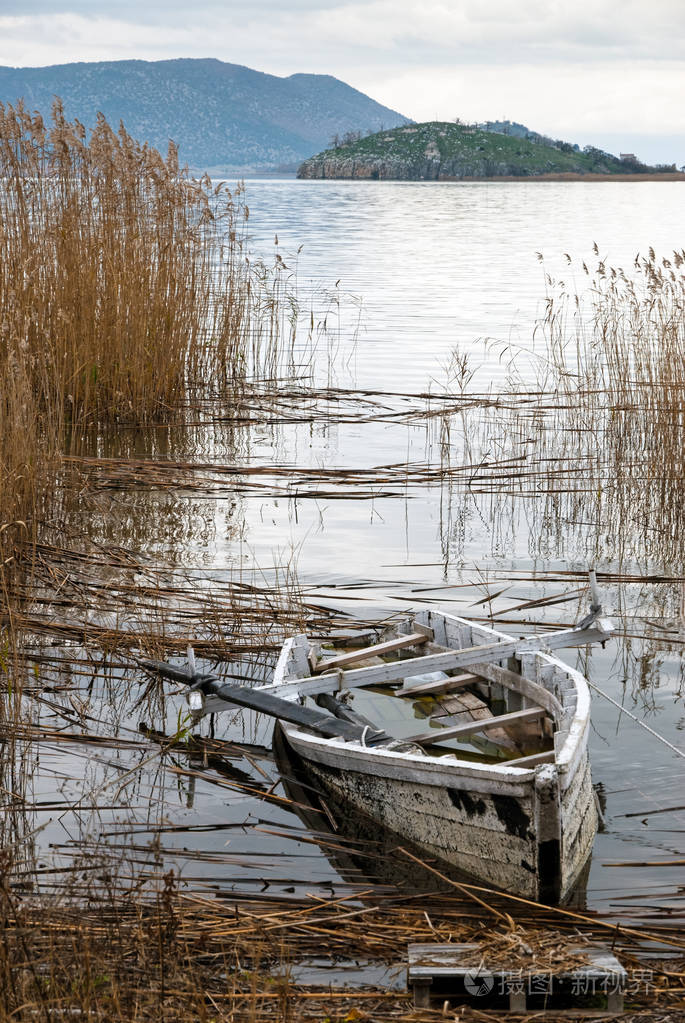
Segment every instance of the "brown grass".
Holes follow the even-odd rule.
[[[172,493],[179,480],[212,490],[239,474],[235,488],[253,492],[263,474],[289,492],[290,466],[257,467],[234,456],[229,467],[181,460],[174,443],[148,460],[136,456],[136,441],[120,440],[124,456],[105,458],[104,429],[167,418],[210,378],[240,389],[240,415],[267,419],[275,397],[268,380],[261,410],[241,384],[256,369],[272,375],[283,329],[281,277],[247,269],[241,252],[245,212],[234,198],[183,178],[174,165],[100,124],[102,146],[87,145],[78,126],[64,126],[59,109],[49,135],[22,110],[2,114],[6,189],[0,195],[4,249],[16,262],[0,266],[2,465],[4,535],[27,533],[16,520],[41,513],[50,474],[57,463],[79,480],[76,520],[84,515],[84,496],[142,484]],[[36,687],[25,663],[5,640],[0,667],[8,698],[0,702],[0,784],[4,788],[5,862],[0,864],[0,1021],[85,1015],[95,1019],[406,1019],[408,1000],[381,992],[306,992],[279,978],[296,959],[325,950],[352,961],[360,954],[402,962],[408,940],[472,940],[485,925],[484,948],[507,953],[519,938],[557,952],[561,941],[544,927],[592,930],[593,923],[546,910],[541,919],[509,900],[501,906],[522,927],[496,934],[489,912],[480,922],[464,904],[434,912],[423,896],[414,906],[353,906],[310,899],[247,905],[175,892],[173,877],[157,877],[158,894],[139,899],[107,877],[89,846],[54,904],[17,886],[17,880],[40,876],[28,861],[37,848],[24,808],[31,744],[106,741],[88,724],[63,715],[64,730],[40,728],[29,701],[44,698],[52,661],[67,660],[74,676],[95,677],[87,657],[74,669],[75,649],[35,651]],[[365,472],[328,469],[299,473],[298,488],[347,487],[356,496],[375,487],[446,482],[464,493],[534,493],[539,509],[558,507],[562,487],[580,519],[585,505],[600,500],[599,514],[636,509],[596,486],[609,465],[617,489],[631,458],[657,459],[656,481],[678,465],[682,407],[682,277],[650,256],[633,279],[600,265],[589,286],[595,314],[592,330],[575,329],[575,296],[560,282],[552,282],[544,330],[551,359],[537,395],[478,398],[466,392],[467,374],[456,372],[457,394],[390,409],[363,395],[369,418],[436,419],[450,442],[448,417],[469,406],[491,416],[499,453],[485,461],[475,445],[460,467],[379,466]],[[190,640],[201,655],[227,660],[253,657],[255,678],[286,631],[300,628],[314,634],[359,625],[307,601],[293,578],[213,580],[210,589],[141,557],[150,540],[121,547],[122,525],[111,520],[97,556],[56,526],[60,544],[35,543],[31,579],[12,579],[5,604],[25,633],[83,644],[97,655],[142,643],[181,654]],[[617,929],[614,918],[594,930],[632,955],[637,937]],[[276,417],[303,418],[303,395],[293,393],[276,408]],[[312,417],[327,400],[326,416],[342,396],[332,390],[308,397]],[[6,172],[19,150],[34,172]],[[116,675],[111,698],[124,709],[123,685]],[[16,686],[26,680],[22,715]],[[681,490],[674,484],[668,495],[672,507]],[[670,943],[682,951],[682,937],[674,931]],[[90,432],[86,460],[79,438]],[[162,530],[151,518],[150,537]],[[357,416],[355,403],[340,415]]]
[[[541,926],[536,920],[507,918],[505,924],[465,917],[463,905],[445,893],[426,893],[394,906],[369,900],[317,898],[233,903],[197,893],[177,894],[175,877],[171,871],[159,879],[157,895],[110,899],[106,894],[86,907],[68,904],[38,908],[0,884],[0,917],[4,938],[0,951],[0,1022],[81,1016],[100,1021],[187,1020],[327,1020],[443,1019],[440,1002],[431,1011],[413,1013],[410,1000],[401,983],[393,988],[333,985],[301,986],[293,976],[299,963],[324,954],[349,983],[361,961],[389,965],[402,977],[409,942],[466,942],[474,944],[474,969],[484,962],[491,969],[518,969],[521,976],[538,973],[558,974],[583,958],[577,951],[603,935],[594,933],[591,922],[582,932],[553,919]],[[682,1003],[684,974],[678,958],[662,966],[652,963],[652,1006],[677,1013]],[[632,979],[642,967],[637,955],[641,932],[635,939],[617,930],[612,937]],[[454,1006],[448,1018],[495,1019],[489,1015]],[[630,1000],[635,1008],[649,999],[637,986]]]
[[[657,563],[682,566],[685,554],[685,524],[683,492],[685,468],[685,251],[659,260],[651,249],[646,257],[638,257],[630,271],[608,266],[600,259],[593,271],[581,264],[589,286],[582,298],[560,281],[552,282],[543,326],[552,361],[551,373],[556,399],[554,411],[546,415],[547,450],[559,468],[575,468],[580,500],[586,508],[578,518],[593,519],[610,537],[613,557],[653,558]]]

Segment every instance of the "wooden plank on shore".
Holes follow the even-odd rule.
[[[335,675],[296,678],[283,683],[261,688],[274,694],[296,692],[300,695],[315,695],[322,692],[336,692],[340,687],[353,688],[399,681],[409,677],[434,671],[451,671],[490,661],[500,661],[523,653],[549,650],[584,645],[598,641],[603,642],[614,634],[607,628],[602,627],[600,623],[587,629],[567,629],[551,633],[438,653],[361,668],[347,670],[341,680]]]
[[[531,721],[541,718],[545,715],[545,710],[541,707],[534,707],[511,713],[462,724],[447,728],[435,729],[408,737],[404,740],[408,743],[427,744],[439,743],[447,740],[466,736],[495,727],[502,728],[510,724]]]
[[[318,661],[315,669],[317,674],[330,670],[344,668],[348,666],[373,657],[379,657],[389,653],[426,643],[429,637],[426,632],[415,632],[382,643],[376,644],[327,659]]]

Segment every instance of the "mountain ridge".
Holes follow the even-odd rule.
[[[21,98],[29,109],[48,115],[55,95],[62,99],[67,119],[77,118],[90,130],[100,110],[115,128],[122,120],[129,134],[165,152],[170,138],[178,145],[180,162],[209,173],[258,172],[288,165],[293,169],[305,158],[328,143],[333,134],[410,123],[408,119],[330,75],[299,73],[282,77],[212,58],[180,58],[158,61],[133,60],[72,63],[32,68],[0,67],[0,102],[14,104]]]

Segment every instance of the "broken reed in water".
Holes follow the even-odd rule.
[[[662,934],[605,927],[581,914],[569,913],[569,919],[530,906],[494,921],[485,900],[483,917],[465,915],[463,901],[439,891],[409,896],[393,904],[367,890],[336,899],[323,897],[235,900],[216,898],[206,892],[178,891],[178,878],[170,871],[153,879],[148,897],[120,891],[115,875],[86,906],[70,901],[67,892],[57,905],[36,907],[29,896],[19,897],[0,879],[0,917],[4,938],[0,950],[0,1022],[75,1017],[112,1021],[175,1020],[287,1021],[303,1019],[372,1020],[445,1018],[439,1011],[411,1012],[401,979],[408,941],[473,943],[473,969],[486,965],[515,970],[521,978],[542,973],[556,975],[575,966],[592,940],[607,941],[607,932],[630,970],[633,1006],[660,1010],[653,1015],[640,1013],[639,1019],[675,1019],[682,1002],[685,978],[678,958],[660,963],[650,959],[648,972],[639,957],[641,944]],[[321,968],[319,984],[297,983],[297,966],[311,967],[317,961],[337,972],[331,984]],[[381,984],[370,990],[357,975],[366,963],[377,964]],[[454,1007],[448,1018],[490,1020],[496,1017],[474,1009]],[[665,947],[677,952],[683,947],[673,929],[665,934]]]

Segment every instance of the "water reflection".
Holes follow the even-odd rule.
[[[106,784],[121,810],[72,813],[34,839],[42,854],[51,842],[75,863],[77,847],[112,864],[118,855],[130,884],[174,865],[188,882],[228,893],[357,884],[367,869],[377,884],[420,885],[412,872],[404,873],[385,838],[361,867],[354,842],[342,843],[332,864],[312,839],[327,826],[313,818],[300,823],[289,805],[264,799],[263,785],[280,795],[278,769],[250,753],[224,767],[155,746],[136,732],[140,720],[171,737],[185,724],[183,699],[140,677],[128,658],[130,650],[170,651],[182,660],[189,640],[208,666],[249,680],[266,678],[283,635],[301,630],[324,637],[356,629],[421,603],[492,621],[516,634],[570,622],[580,613],[588,561],[596,561],[607,607],[620,623],[619,642],[579,662],[592,680],[678,745],[682,744],[683,567],[677,481],[662,491],[620,471],[608,448],[596,459],[590,423],[579,451],[563,417],[574,410],[548,394],[514,405],[511,393],[499,394],[510,362],[509,340],[533,346],[532,327],[544,286],[534,250],[579,251],[599,232],[619,250],[634,249],[641,235],[664,247],[685,193],[665,184],[587,186],[539,185],[415,188],[303,187],[293,182],[251,186],[255,246],[274,236],[306,245],[300,260],[301,304],[317,323],[329,298],[318,298],[323,277],[329,294],[341,274],[339,352],[333,373],[327,350],[318,379],[259,380],[234,399],[220,392],[162,428],[87,435],[65,469],[63,508],[35,568],[34,605],[26,623],[41,699],[26,710],[32,720],[84,734],[83,746],[45,738],[34,775],[45,800],[72,802]],[[682,787],[682,765],[610,705],[594,700],[591,760],[606,794],[607,828],[597,841],[587,897],[593,906],[609,907],[627,883],[677,905],[672,884],[603,863],[682,855],[681,811],[638,818],[627,814],[664,809],[663,793]],[[270,746],[269,726],[243,714],[215,721],[216,737]],[[478,369],[466,388],[444,369],[457,341]],[[126,738],[136,746],[105,747],[84,741],[90,736]],[[364,297],[361,331],[355,306],[344,291]],[[504,345],[483,347],[476,338],[496,336]],[[615,440],[628,431],[628,420],[618,418]]]

